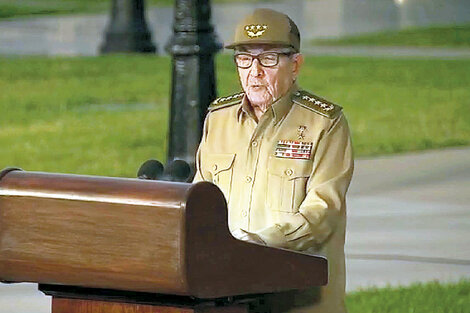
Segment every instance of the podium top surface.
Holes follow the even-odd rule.
[[[205,182],[194,184],[89,176],[42,173],[15,170],[0,172],[0,281],[28,282],[192,296],[199,298],[212,298],[248,294],[265,293],[312,287],[327,284],[327,262],[325,258],[243,242],[235,239],[230,234],[227,223],[227,207],[222,193],[215,185]]]

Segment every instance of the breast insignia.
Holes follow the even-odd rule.
[[[244,92],[239,93],[224,97],[220,97],[215,100],[209,105],[208,110],[208,111],[212,111],[231,106],[240,103],[244,95]]]
[[[275,157],[279,158],[298,159],[302,159],[307,160],[311,159],[312,148],[313,146],[313,142],[308,142],[288,140],[279,140],[276,147],[275,152]]]
[[[297,130],[298,134],[298,138],[299,140],[303,140],[305,136],[305,132],[307,131],[307,127],[304,125],[300,125],[302,126],[299,126]]]
[[[295,92],[293,99],[294,102],[323,116],[330,118],[335,118],[341,112],[342,108],[341,106],[332,103],[324,99],[312,94],[302,90]]]

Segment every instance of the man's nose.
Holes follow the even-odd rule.
[[[252,76],[258,77],[263,75],[264,71],[263,67],[260,63],[258,59],[254,59],[251,68],[251,72],[250,72]]]

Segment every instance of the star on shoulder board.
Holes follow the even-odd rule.
[[[342,107],[322,98],[303,90],[299,90],[294,94],[293,101],[299,105],[317,113],[328,118],[333,119],[337,117],[340,113],[342,111]]]
[[[220,97],[215,100],[209,105],[208,110],[209,111],[213,111],[230,106],[241,103],[242,100],[244,95],[244,92],[240,92],[238,93],[224,97]]]

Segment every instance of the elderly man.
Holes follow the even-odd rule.
[[[348,125],[340,107],[315,95],[300,89],[297,84],[297,78],[303,62],[303,57],[300,53],[300,36],[297,26],[287,15],[268,9],[257,9],[237,26],[234,42],[225,47],[234,49],[234,59],[243,91],[234,95],[218,98],[210,106],[205,122],[203,136],[196,158],[197,169],[195,181],[207,180],[214,183],[222,190],[228,203],[230,232],[239,239],[266,245],[326,255],[329,261],[329,284],[314,295],[314,291],[286,293],[293,297],[288,300],[278,296],[270,300],[275,312],[316,312],[339,313],[345,312],[344,298],[345,280],[344,247],[346,217],[345,206],[345,196],[353,171],[353,157]],[[310,308],[287,309],[290,304],[297,306],[310,304]]]

